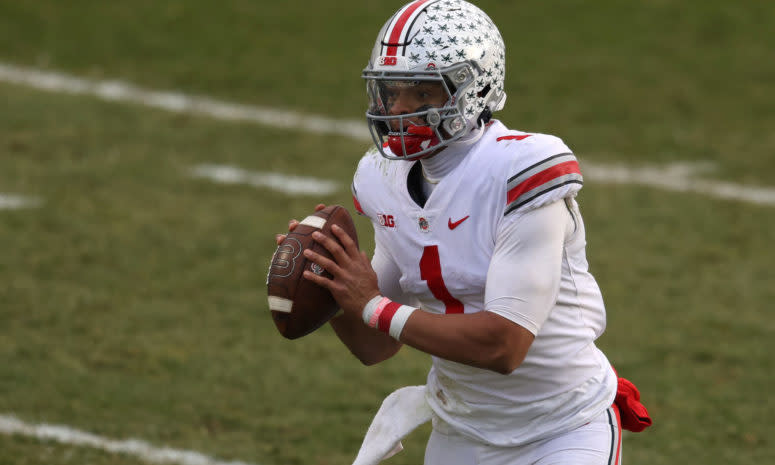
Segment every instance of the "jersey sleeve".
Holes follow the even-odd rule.
[[[525,328],[536,335],[547,318],[557,298],[561,277],[563,246],[569,219],[564,202],[554,202],[521,215],[509,217],[507,221],[502,222],[497,234],[495,249],[488,269],[484,302],[486,310],[493,312]]]
[[[506,203],[504,216],[517,212],[526,212],[557,201],[564,198],[575,196],[583,185],[583,177],[576,157],[560,138],[548,135],[536,134],[521,141],[520,154],[514,158],[506,184]]]
[[[353,177],[351,185],[351,189],[353,204],[356,212],[360,215],[368,217],[373,219],[373,212],[370,212],[368,194],[368,189],[364,186],[368,186],[372,182],[371,179],[375,163],[375,159],[378,154],[375,148],[366,152],[359,162]]]
[[[362,207],[358,198],[358,192],[356,186],[355,180],[352,181],[351,187],[352,199],[354,208],[357,214],[364,216],[367,216],[364,211]]]

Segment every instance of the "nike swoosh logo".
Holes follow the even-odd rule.
[[[449,218],[448,222],[448,226],[450,230],[453,230],[470,217],[470,215],[467,215],[467,216],[453,223],[451,218]]]

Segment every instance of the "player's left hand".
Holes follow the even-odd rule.
[[[299,225],[299,221],[295,219],[290,219],[288,226],[288,232],[292,232]],[[285,233],[275,234],[275,240],[277,245],[280,246],[287,236]],[[322,210],[327,206],[321,203],[315,206],[314,211],[316,212]]]
[[[333,256],[333,260],[326,258],[308,249],[304,251],[305,256],[332,274],[333,280],[308,271],[304,271],[304,277],[329,290],[344,311],[350,313],[355,313],[360,316],[366,303],[379,294],[378,281],[369,259],[364,252],[360,251],[354,241],[338,226],[334,225],[331,230],[341,243],[318,232],[313,233],[314,240],[324,246]]]

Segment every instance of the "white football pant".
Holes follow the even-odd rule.
[[[616,407],[611,407],[594,420],[574,430],[559,436],[516,447],[497,447],[471,440],[445,428],[434,428],[427,445],[424,464],[429,465],[621,465],[621,428]]]

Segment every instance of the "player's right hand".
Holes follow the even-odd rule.
[[[299,221],[295,219],[290,219],[288,226],[288,232],[292,231],[299,225]],[[279,245],[286,239],[287,234],[280,233],[275,235],[276,244]],[[317,204],[314,209],[315,212],[319,211],[325,208],[327,206],[324,204]]]

